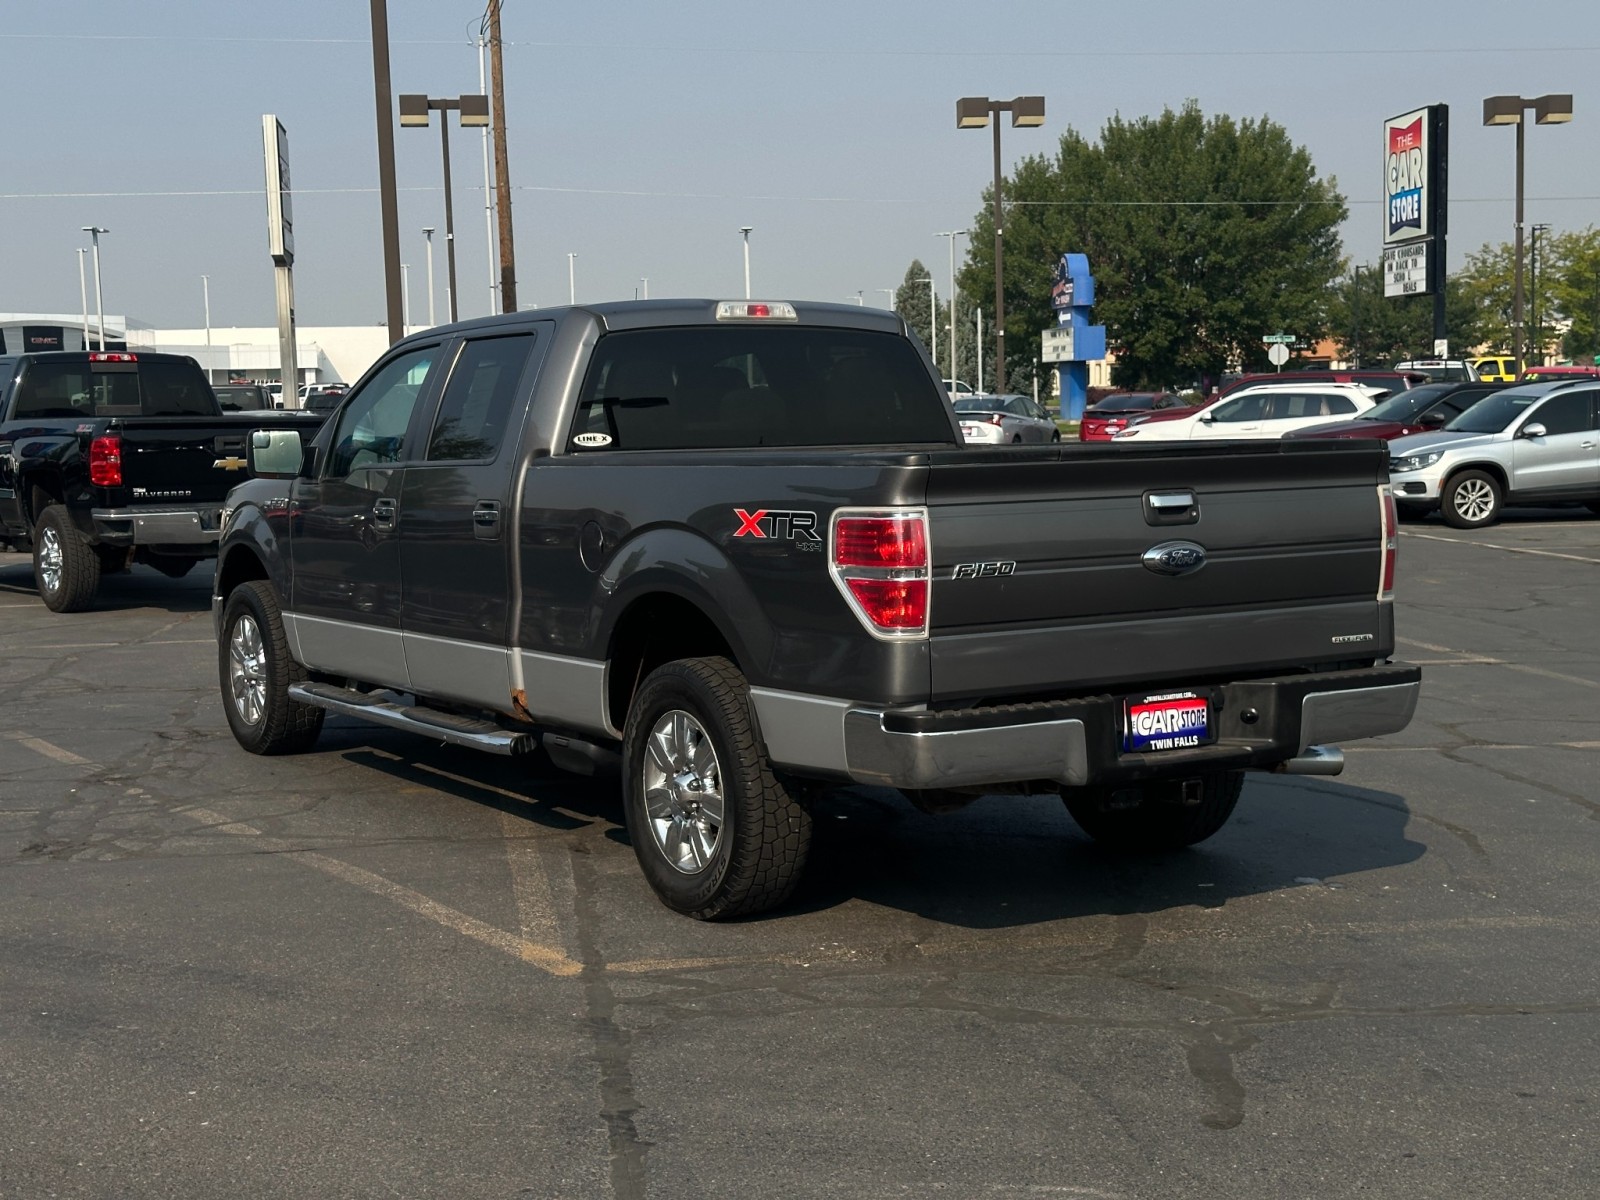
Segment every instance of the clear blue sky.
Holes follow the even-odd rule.
[[[741,294],[740,225],[751,225],[753,289],[762,296],[880,302],[918,256],[947,287],[947,244],[933,233],[969,223],[991,174],[989,135],[954,128],[954,100],[967,94],[1047,96],[1045,128],[1005,131],[1006,158],[1051,151],[1067,125],[1094,133],[1114,111],[1131,118],[1196,98],[1206,112],[1271,116],[1352,200],[1344,248],[1356,262],[1378,259],[1382,118],[1437,100],[1453,106],[1451,260],[1512,233],[1513,131],[1480,126],[1480,99],[1494,93],[1573,92],[1573,124],[1528,129],[1527,218],[1567,230],[1600,222],[1600,2],[1539,0],[1516,7],[1476,0],[1302,6],[1244,0],[1126,0],[1116,5],[867,0],[566,4],[503,0],[507,99],[520,298],[525,306],[566,302],[568,253],[575,251],[579,300],[630,298],[646,276],[651,296]],[[6,0],[0,80],[0,310],[77,312],[79,227],[101,224],[106,309],[167,327],[201,323],[201,274],[210,275],[213,324],[267,325],[275,320],[262,191],[261,113],[274,112],[289,130],[295,192],[298,318],[302,324],[380,324],[384,314],[368,4],[282,0],[260,5],[199,0]],[[446,95],[477,90],[479,0],[389,0],[394,90]],[[442,190],[437,128],[396,130],[403,259],[410,263],[413,321],[426,318],[423,225],[440,226],[435,265],[443,314]],[[452,134],[461,314],[482,315],[489,305],[479,138],[476,132]]]

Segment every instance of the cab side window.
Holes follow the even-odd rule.
[[[348,402],[340,413],[324,476],[336,478],[346,476],[356,469],[399,461],[412,415],[440,352],[438,345],[415,349],[390,361]]]
[[[471,339],[465,344],[449,376],[430,437],[425,458],[430,461],[490,460],[496,457],[505,434],[516,389],[534,341],[533,333],[502,337]]]

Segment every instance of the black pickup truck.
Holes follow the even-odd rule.
[[[1170,850],[1211,836],[1232,814],[1246,768],[1333,775],[1343,763],[1335,742],[1403,729],[1418,699],[1420,670],[1392,662],[1395,518],[1382,443],[1329,441],[967,448],[931,362],[896,315],[853,306],[686,300],[607,304],[516,314],[431,329],[398,343],[353,389],[314,440],[288,431],[251,434],[251,479],[229,494],[214,595],[222,702],[237,741],[259,755],[306,750],[330,711],[505,755],[541,751],[574,770],[620,763],[626,824],[644,874],[667,906],[703,919],[760,911],[788,897],[806,858],[816,791],[846,783],[892,786],[934,813],[991,793],[1057,793],[1088,834],[1122,849]]]
[[[143,562],[176,579],[216,552],[223,497],[243,477],[245,441],[252,428],[316,430],[325,414],[263,413],[246,417],[225,415],[197,363],[187,356],[140,352],[55,352],[0,356],[0,545],[33,552],[36,584],[45,605],[57,612],[79,611],[90,606],[102,575]]]

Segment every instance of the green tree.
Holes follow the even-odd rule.
[[[1342,358],[1363,367],[1386,367],[1405,359],[1433,357],[1433,297],[1427,296],[1384,297],[1382,271],[1371,267],[1351,271],[1330,288],[1327,310],[1328,331],[1337,343]],[[1464,281],[1458,276],[1446,280],[1446,326],[1452,346],[1463,352],[1479,344],[1482,338],[1480,315]]]
[[[1600,362],[1600,312],[1600,230],[1592,226],[1582,231],[1563,233],[1552,239],[1551,272],[1551,291],[1556,311],[1570,324],[1562,337],[1561,353],[1575,362]]]
[[[900,286],[894,294],[894,308],[927,347],[932,347],[930,316],[930,289],[933,285],[930,273],[920,259],[913,259]]]
[[[1105,325],[1121,384],[1175,385],[1231,368],[1265,365],[1262,335],[1282,331],[1313,338],[1325,328],[1327,288],[1342,270],[1337,228],[1348,210],[1333,181],[1319,179],[1308,152],[1269,118],[1205,117],[1193,100],[1178,110],[1132,120],[1112,117],[1095,143],[1069,128],[1054,157],[1025,158],[1005,185],[1005,292],[1008,371],[1029,378],[1041,328],[1054,323],[1049,296],[1053,267],[1062,251],[1084,251],[1097,280],[1096,320]],[[962,290],[981,297],[993,294],[992,192],[972,223],[971,248],[960,277]]]

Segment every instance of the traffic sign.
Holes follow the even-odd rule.
[[[1290,345],[1298,340],[1297,335],[1281,334],[1264,335],[1262,339],[1263,343],[1269,345],[1279,344]]]
[[[1268,359],[1276,366],[1281,367],[1289,359],[1289,351],[1287,346],[1280,342],[1272,344],[1268,352]]]

